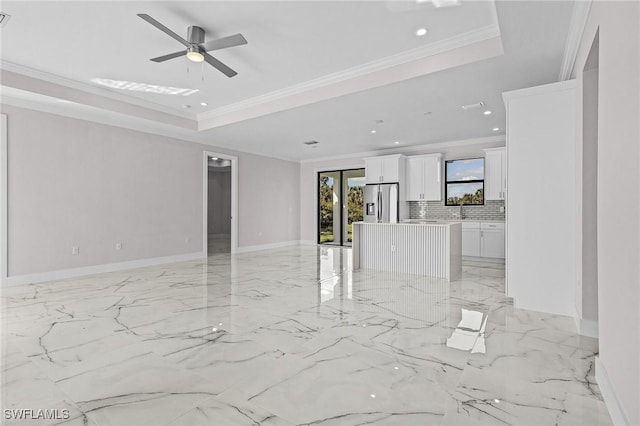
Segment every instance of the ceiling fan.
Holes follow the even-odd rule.
[[[151,61],[158,62],[162,62],[185,55],[190,60],[194,62],[200,62],[205,61],[230,78],[238,73],[206,52],[247,44],[247,40],[241,34],[237,34],[219,39],[204,42],[205,32],[203,28],[196,26],[189,26],[187,33],[187,41],[174,32],[147,14],[136,14],[141,18],[173,38],[185,46],[187,50],[183,50],[151,59]]]

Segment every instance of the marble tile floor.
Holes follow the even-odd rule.
[[[597,340],[577,335],[571,318],[514,309],[510,300],[504,297],[504,265],[465,262],[463,278],[453,283],[417,276],[384,273],[369,270],[351,271],[350,250],[333,247],[300,246],[239,255],[213,254],[208,259],[4,289],[2,293],[2,425],[226,425],[607,425],[612,424],[594,379],[594,357],[599,349]],[[57,415],[58,419],[12,419],[24,409],[37,418],[38,408]]]
[[[231,253],[231,241],[230,237],[211,237],[211,235],[208,239],[208,254],[210,255],[214,254],[227,253]]]

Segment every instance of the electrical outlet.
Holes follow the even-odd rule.
[[[72,255],[79,255],[79,247],[77,246],[73,246],[72,249]]]
[[[119,242],[115,244],[115,249],[117,250],[121,250],[122,248],[122,243]]]
[[[394,245],[391,246],[391,251],[394,252],[396,251],[396,246]]]

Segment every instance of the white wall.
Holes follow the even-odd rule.
[[[2,104],[2,110],[8,117],[8,277],[202,252],[202,218],[203,152],[211,147],[107,125]],[[215,148],[238,157],[239,187],[239,247],[295,241],[299,239],[299,167],[297,163]],[[81,247],[79,255],[72,255],[72,245]],[[123,243],[122,250],[114,250],[117,242]]]
[[[208,235],[218,235],[222,234],[227,235],[231,234],[231,170],[218,171],[214,168],[210,168],[208,174],[208,218],[207,223],[208,231]]]
[[[506,201],[507,228],[506,274],[508,295],[514,298],[514,304],[519,308],[572,316],[575,311],[575,210],[576,206],[575,183],[575,120],[576,112],[575,81],[569,81],[504,93],[507,110],[507,170],[508,196]]]
[[[299,201],[300,191],[300,172],[298,163],[268,158],[250,154],[239,153],[239,191],[240,195],[238,204],[239,214],[239,247],[254,247],[286,242],[296,242],[300,240],[300,205]]]
[[[504,140],[499,139],[495,142],[473,143],[468,144],[455,142],[444,144],[438,143],[431,146],[424,145],[412,150],[401,149],[396,151],[391,150],[375,153],[370,152],[342,159],[329,159],[313,161],[303,161],[300,165],[300,232],[301,240],[307,243],[317,243],[317,172],[322,171],[364,168],[364,157],[379,155],[388,155],[400,153],[408,156],[435,153],[443,153],[443,161],[453,159],[480,157],[484,156],[483,149],[504,146]]]
[[[574,73],[579,85],[582,85],[582,74],[594,36],[599,32],[598,192],[598,276],[599,362],[596,375],[615,424],[640,425],[640,197],[640,74],[640,2],[594,1],[592,5],[576,61]],[[578,115],[577,132],[584,126]]]

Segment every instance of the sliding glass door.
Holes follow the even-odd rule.
[[[364,169],[353,169],[349,170],[318,172],[318,243],[322,244],[343,245],[351,246],[352,238],[352,222],[363,221],[363,197],[365,181],[365,174]]]

